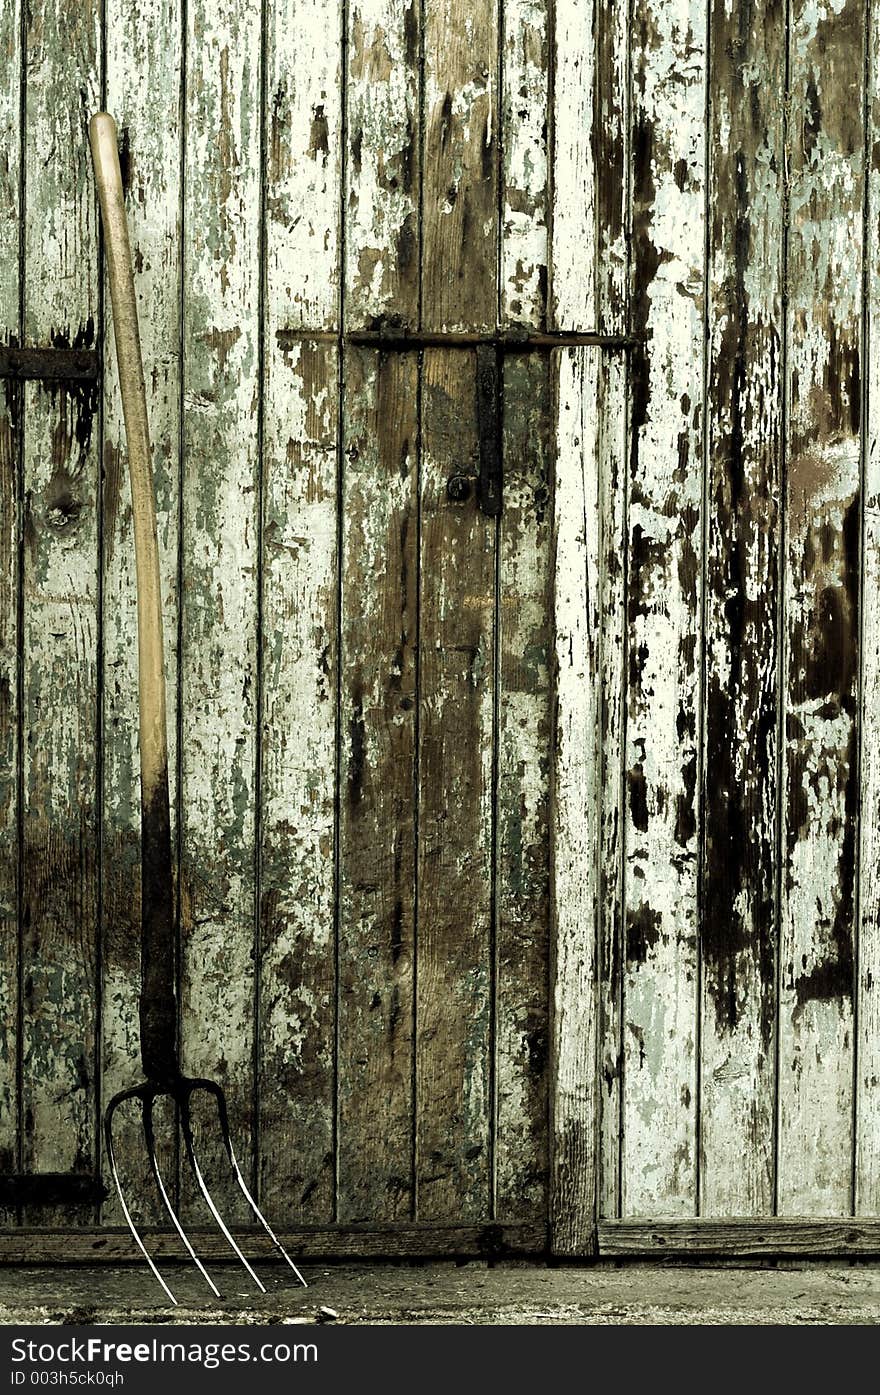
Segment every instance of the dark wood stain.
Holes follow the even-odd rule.
[[[643,903],[637,907],[629,909],[627,916],[627,936],[626,949],[628,966],[642,966],[647,960],[650,952],[659,943],[662,929],[662,917],[649,906]]]
[[[414,1201],[411,1168],[413,1102],[411,1097],[415,873],[414,805],[416,650],[416,462],[411,446],[417,439],[417,356],[380,355],[358,348],[348,353],[345,441],[342,649],[342,711],[349,733],[342,769],[348,792],[340,823],[341,912],[338,1094],[340,1103],[338,1216],[347,1221],[376,1217],[409,1219]],[[368,560],[371,552],[381,560],[378,568]]]
[[[764,1059],[770,1050],[775,1018],[774,882],[776,865],[775,788],[777,695],[775,677],[778,547],[777,536],[782,381],[779,375],[782,269],[771,260],[781,239],[781,188],[757,216],[752,213],[753,189],[768,159],[780,168],[781,121],[754,61],[756,43],[771,75],[783,72],[778,7],[748,2],[731,12],[720,2],[712,7],[714,81],[724,89],[734,138],[723,142],[715,131],[712,249],[730,271],[717,286],[715,311],[724,326],[712,355],[710,412],[708,602],[709,625],[706,713],[705,857],[701,935],[705,986],[713,1005],[712,1031],[725,1035],[757,1019]],[[752,305],[746,279],[757,255],[768,264],[757,302]],[[762,1093],[769,1085],[756,1061],[752,1089]],[[755,1138],[753,1147],[768,1148],[770,1138]],[[765,44],[765,28],[771,24],[773,41]]]
[[[427,8],[425,15],[424,53],[426,81],[444,92],[426,115],[427,124],[424,132],[422,286],[423,327],[427,328],[494,328],[496,317],[496,250],[498,223],[497,150],[497,117],[494,99],[479,74],[493,71],[498,40],[496,8],[482,1],[474,7],[455,3],[443,11]],[[493,113],[491,133],[488,126],[490,109]]]
[[[489,935],[491,830],[481,816],[491,775],[485,752],[491,748],[494,558],[495,523],[476,510],[459,508],[447,502],[446,482],[450,461],[475,460],[478,450],[472,359],[453,351],[429,350],[424,355],[420,630],[421,634],[419,786],[420,796],[418,867],[419,898],[416,1069],[417,1184],[418,1216],[425,1221],[454,1210],[463,1216],[481,1216],[488,1192],[487,1151],[490,1124],[483,1104],[488,1098],[490,1007]]]
[[[507,357],[502,364],[504,409],[502,419],[504,510],[499,526],[498,751],[496,860],[497,892],[495,1034],[497,1118],[495,1140],[495,1215],[502,1221],[546,1213],[549,1151],[546,1123],[549,1098],[549,1002],[550,836],[551,818],[548,759],[551,743],[552,689],[548,647],[553,584],[550,515],[554,443],[552,438],[553,366],[545,357],[527,355]]]

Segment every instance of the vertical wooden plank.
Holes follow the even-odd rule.
[[[419,15],[415,0],[353,0],[348,14],[347,123],[349,140],[347,161],[345,306],[347,327],[378,327],[385,322],[398,326],[418,323],[419,263]]]
[[[783,109],[777,97],[785,82],[785,11],[776,0],[754,0],[734,8],[718,0],[711,7],[710,180],[708,437],[705,750],[701,1045],[700,1210],[708,1216],[764,1214],[773,1210],[776,976],[775,900],[777,864],[777,589],[782,390]]]
[[[793,6],[790,39],[788,334],[788,420],[785,537],[785,764],[780,993],[778,1206],[781,1214],[847,1214],[851,1207],[853,1075],[854,906],[858,792],[857,748],[860,504],[860,305],[862,252],[864,0],[847,0],[829,12],[804,3]]]
[[[549,1026],[548,1018],[549,892],[552,593],[552,427],[554,404],[549,356],[506,357],[504,380],[504,511],[499,522],[499,588],[498,747],[496,869],[497,903],[495,1013],[496,1133],[495,1144],[496,1218],[502,1221],[536,1219],[546,1214]]]
[[[696,1093],[698,849],[697,735],[700,676],[699,598],[702,478],[705,6],[695,0],[637,0],[633,13],[633,329],[653,335],[645,349],[634,354],[629,506],[628,675],[626,728],[624,1050],[622,1214],[692,1215],[696,1205]]]
[[[457,504],[447,499],[447,478],[454,470],[475,473],[478,450],[474,356],[468,353],[434,349],[424,354],[422,402],[422,460],[420,582],[420,692],[416,1096],[416,1154],[417,1216],[424,1220],[447,1218],[462,1222],[485,1218],[489,1202],[491,958],[492,742],[494,682],[495,526],[468,500]]]
[[[554,0],[554,87],[551,117],[553,136],[550,315],[554,326],[567,330],[594,329],[596,316],[595,241],[596,198],[594,164],[594,138],[596,113],[595,66],[596,5],[593,0]]]
[[[417,437],[418,365],[416,356],[352,350],[346,353],[346,413],[342,598],[339,1024],[339,1220],[409,1220],[412,1206],[412,1054],[415,867],[414,798],[417,551]]]
[[[25,392],[23,662],[24,862],[23,866],[24,984],[23,1066],[24,1114],[23,1164],[25,1171],[91,1172],[95,1167],[96,923],[97,919],[96,766],[98,626],[98,460],[96,387],[29,384]],[[25,342],[94,347],[98,301],[98,241],[86,122],[98,103],[100,50],[99,14],[92,0],[74,0],[63,8],[38,0],[29,8],[26,35],[27,91],[25,143],[27,206],[25,216]],[[91,1211],[33,1210],[26,1217],[33,1224],[94,1219]]]
[[[326,1222],[334,1215],[335,847],[337,651],[337,473],[338,359],[336,346],[286,340],[284,330],[294,327],[329,329],[337,326],[340,248],[341,15],[339,5],[315,0],[295,6],[269,4],[266,55],[266,184],[264,364],[260,872],[260,959],[258,1065],[261,1194],[272,1217]]]
[[[552,518],[552,358],[545,355],[505,358],[503,432],[504,504],[498,523],[498,631],[495,990],[495,1216],[502,1220],[541,1218],[547,1209],[549,1016],[549,807],[551,698]],[[503,7],[501,37],[502,139],[499,316],[501,325],[536,329],[546,325],[548,273],[548,110],[550,22],[547,0],[508,0]]]
[[[597,917],[599,744],[597,735],[600,652],[598,616],[599,578],[599,484],[596,453],[597,353],[579,350],[559,353],[555,421],[554,560],[555,703],[552,788],[552,1032],[550,1220],[552,1248],[558,1255],[595,1252],[600,1113],[597,1085],[598,1000]],[[596,107],[596,5],[563,0],[554,6],[552,126],[552,220],[548,317],[552,327],[568,330],[596,327],[596,197],[594,171]]]
[[[17,1171],[18,1096],[17,1085],[19,970],[18,950],[19,752],[18,668],[19,535],[21,484],[19,452],[22,392],[6,382],[0,404],[0,588],[0,945],[0,1110],[0,1172]],[[15,0],[0,12],[0,231],[0,339],[5,344],[17,342],[20,332],[20,288],[19,235],[21,224],[21,157],[20,104],[22,73],[20,4]],[[5,1223],[14,1223],[15,1215],[3,1212]]]
[[[545,322],[547,307],[549,192],[548,124],[550,21],[548,0],[504,0],[502,38],[502,222],[500,232],[500,320],[505,326],[541,327]]]
[[[177,585],[180,382],[180,143],[181,17],[179,0],[150,0],[136,9],[126,0],[105,0],[106,107],[117,120],[126,177],[126,207],[135,268],[141,342],[147,388],[160,545],[172,811],[176,770],[177,648]],[[103,552],[103,797],[102,1088],[103,1103],[141,1076],[138,1006],[140,983],[140,786],[138,744],[138,681],[136,636],[136,585],[126,442],[116,366],[111,314],[104,331]],[[167,1223],[145,1153],[140,1111],[133,1106],[117,1115],[115,1154],[133,1215]],[[102,1215],[107,1224],[125,1224],[114,1192]],[[145,83],[155,96],[148,112],[139,96]],[[172,1145],[172,1131],[157,1130],[159,1144]],[[171,1148],[162,1170],[173,1168]]]
[[[339,1135],[339,1220],[410,1218],[413,1205],[412,1152],[413,1123],[412,1068],[415,849],[414,818],[418,529],[418,359],[354,350],[346,352],[343,375],[345,385],[340,724],[340,852],[338,1085]],[[348,15],[345,326],[417,325],[419,300],[419,13],[412,0],[356,0]]]
[[[866,302],[864,307],[867,359],[862,375],[867,385],[867,415],[863,425],[865,474],[862,555],[863,594],[862,645],[861,756],[858,957],[859,964],[857,1014],[854,1214],[876,1216],[880,1186],[880,899],[880,748],[876,714],[880,712],[880,236],[880,85],[878,79],[880,48],[880,7],[871,4],[869,11],[866,117],[867,236],[864,251],[867,262]]]
[[[485,1217],[491,1202],[491,1068],[493,736],[495,665],[495,524],[475,507],[474,498],[457,503],[447,498],[446,483],[452,473],[477,474],[476,356],[458,350],[431,351],[424,354],[422,392],[422,467],[420,497],[419,842],[417,857],[418,907],[416,1001],[416,1214],[422,1219]],[[424,116],[422,324],[432,330],[495,328],[497,314],[498,142],[499,108],[497,6],[489,0],[472,7],[457,0],[443,0],[424,9]]]
[[[617,1216],[619,1208],[622,1029],[621,1011],[623,931],[622,860],[622,792],[626,622],[625,571],[628,496],[626,471],[630,401],[628,359],[618,352],[605,352],[600,358],[597,394],[601,571],[600,682],[599,707],[599,891],[601,1029],[599,1045],[600,1131],[600,1172],[598,1206],[601,1215]],[[607,334],[623,334],[629,330],[629,173],[631,166],[631,129],[629,109],[629,5],[619,0],[599,7],[597,18],[597,78],[596,164],[603,174],[597,182],[597,327]]]
[[[340,197],[342,89],[341,48],[341,0],[297,0],[295,7],[280,0],[267,0],[265,71],[266,110],[265,114],[267,311],[275,314],[275,330],[293,327],[323,329],[336,327],[341,267]]]
[[[196,0],[187,6],[186,123],[184,227],[184,424],[181,680],[181,974],[182,1056],[187,1072],[214,1078],[226,1089],[237,1151],[246,1176],[251,1172],[254,1023],[254,924],[255,746],[257,680],[258,400],[260,149],[260,0],[224,0],[211,6]],[[232,1215],[243,1211],[234,1183],[227,1184],[217,1154],[218,1194]],[[205,1151],[216,1136],[216,1126],[205,1129]]]
[[[493,0],[437,0],[424,8],[424,108],[425,116],[423,190],[422,314],[424,328],[434,330],[495,328],[497,311],[497,251],[498,211],[497,151],[500,97],[497,88],[497,7]]]
[[[334,832],[337,639],[336,630],[337,559],[336,532],[337,349],[304,342],[285,352],[271,350],[273,327],[285,308],[283,299],[273,305],[270,280],[267,297],[264,461],[261,872],[261,946],[259,1077],[261,1192],[272,1216],[321,1222],[332,1219],[334,1203],[334,1053],[335,1019]]]
[[[551,1243],[554,1254],[595,1254],[598,1148],[597,1032],[599,1000],[597,990],[598,839],[597,814],[599,650],[599,518],[595,399],[598,365],[597,350],[579,349],[560,352],[556,433],[556,475],[554,495],[554,619],[556,681],[552,797],[553,816],[552,867],[553,905],[551,980],[553,986],[551,1111]]]

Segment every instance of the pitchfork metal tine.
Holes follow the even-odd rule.
[[[265,1287],[246,1258],[229,1230],[216,1206],[204,1179],[196,1157],[193,1137],[189,1114],[189,1108],[192,1088],[180,1099],[180,1119],[187,1155],[201,1191],[215,1220],[226,1239],[262,1293],[266,1292]],[[194,1082],[196,1088],[204,1082]]]
[[[135,1241],[147,1262],[152,1272],[173,1305],[178,1306],[177,1301],[149,1254],[133,1221],[126,1202],[116,1164],[113,1145],[112,1128],[113,1115],[120,1105],[130,1099],[144,1097],[139,1087],[120,1092],[111,1100],[106,1112],[104,1121],[105,1143],[108,1159],[119,1199],[128,1227]]]
[[[194,1249],[168,1197],[158,1165],[155,1147],[155,1136],[153,1126],[153,1110],[155,1096],[143,1096],[143,1125],[151,1169],[167,1212],[179,1236],[195,1264],[214,1294],[218,1299],[222,1296]]]
[[[237,1161],[232,1142],[228,1118],[228,1112],[224,1092],[216,1082],[207,1079],[197,1082],[215,1097],[223,1142],[236,1180],[249,1205],[270,1238],[274,1246],[278,1250],[303,1286],[309,1287],[301,1273],[270,1226],[246,1184]]]

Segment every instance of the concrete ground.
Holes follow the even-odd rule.
[[[138,1267],[0,1268],[0,1324],[182,1323],[311,1324],[324,1321],[344,1323],[627,1325],[640,1324],[876,1324],[880,1319],[880,1267],[835,1264],[773,1268],[652,1267],[634,1263],[550,1268],[540,1264],[487,1264],[475,1261],[466,1263],[305,1265],[308,1290],[296,1285],[289,1270],[262,1264],[260,1272],[269,1292],[256,1293],[243,1269],[214,1266],[214,1276],[224,1296],[219,1304],[194,1270],[167,1264],[163,1271],[180,1304],[173,1309],[147,1271]]]

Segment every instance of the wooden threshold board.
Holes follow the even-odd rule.
[[[598,1224],[598,1250],[601,1257],[713,1255],[735,1257],[752,1257],[880,1255],[880,1218],[832,1218],[766,1217],[768,1218],[696,1219],[658,1221],[642,1220],[600,1220]]]
[[[540,1256],[547,1253],[547,1230],[542,1224],[490,1224],[455,1226],[424,1224],[369,1226],[317,1226],[282,1230],[277,1233],[286,1250],[296,1259],[317,1260],[331,1259],[462,1258],[502,1259],[508,1257]],[[7,1229],[0,1231],[0,1264],[144,1263],[128,1229],[72,1227],[68,1229]],[[188,1258],[174,1230],[145,1226],[141,1232],[148,1250],[157,1259]],[[219,1230],[187,1229],[201,1258],[216,1261],[229,1259],[231,1251]],[[235,1227],[235,1237],[248,1257],[273,1258],[276,1254],[266,1233],[259,1228]]]

